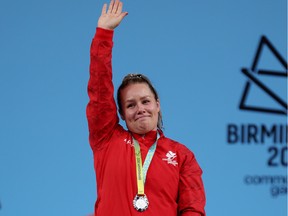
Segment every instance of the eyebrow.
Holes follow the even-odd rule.
[[[147,95],[142,97],[141,96],[140,100],[147,99],[147,98],[151,98],[151,96]],[[129,99],[125,101],[124,102],[124,103],[128,103],[133,102],[136,100],[134,99]]]

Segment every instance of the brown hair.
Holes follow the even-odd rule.
[[[131,84],[140,83],[146,83],[154,95],[156,102],[159,98],[158,94],[156,90],[153,86],[151,82],[147,77],[142,74],[127,74],[123,79],[121,84],[118,89],[117,94],[117,101],[119,112],[122,115],[123,110],[122,109],[121,94],[120,96],[121,90],[122,90],[126,87]],[[157,125],[158,129],[162,130],[163,126],[163,123],[161,109],[158,114],[158,120]]]

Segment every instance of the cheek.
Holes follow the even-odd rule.
[[[135,113],[131,110],[125,110],[123,111],[124,115],[125,116],[123,116],[125,121],[127,121],[131,120],[132,116],[133,118],[133,113]]]

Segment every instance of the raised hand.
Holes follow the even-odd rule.
[[[122,12],[123,4],[123,3],[118,0],[111,0],[108,10],[107,9],[107,4],[104,4],[102,10],[101,16],[99,18],[98,23],[98,27],[106,29],[113,30],[120,24],[123,19],[128,13],[129,12]]]

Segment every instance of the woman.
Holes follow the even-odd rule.
[[[160,102],[156,91],[148,79],[142,74],[131,74],[126,76],[118,90],[117,99],[120,116],[125,122],[128,130],[124,129],[119,123],[116,104],[113,96],[114,92],[112,80],[112,68],[111,64],[114,30],[128,13],[122,11],[123,4],[118,0],[112,0],[108,8],[106,4],[104,4],[93,41],[91,47],[90,77],[88,85],[88,93],[90,100],[87,107],[87,116],[89,128],[89,141],[93,151],[97,185],[97,200],[95,206],[95,216],[112,216],[117,215],[130,216],[134,215],[149,216],[204,216],[205,194],[201,177],[202,172],[192,152],[183,145],[164,136],[161,129],[162,123],[160,108]]]

